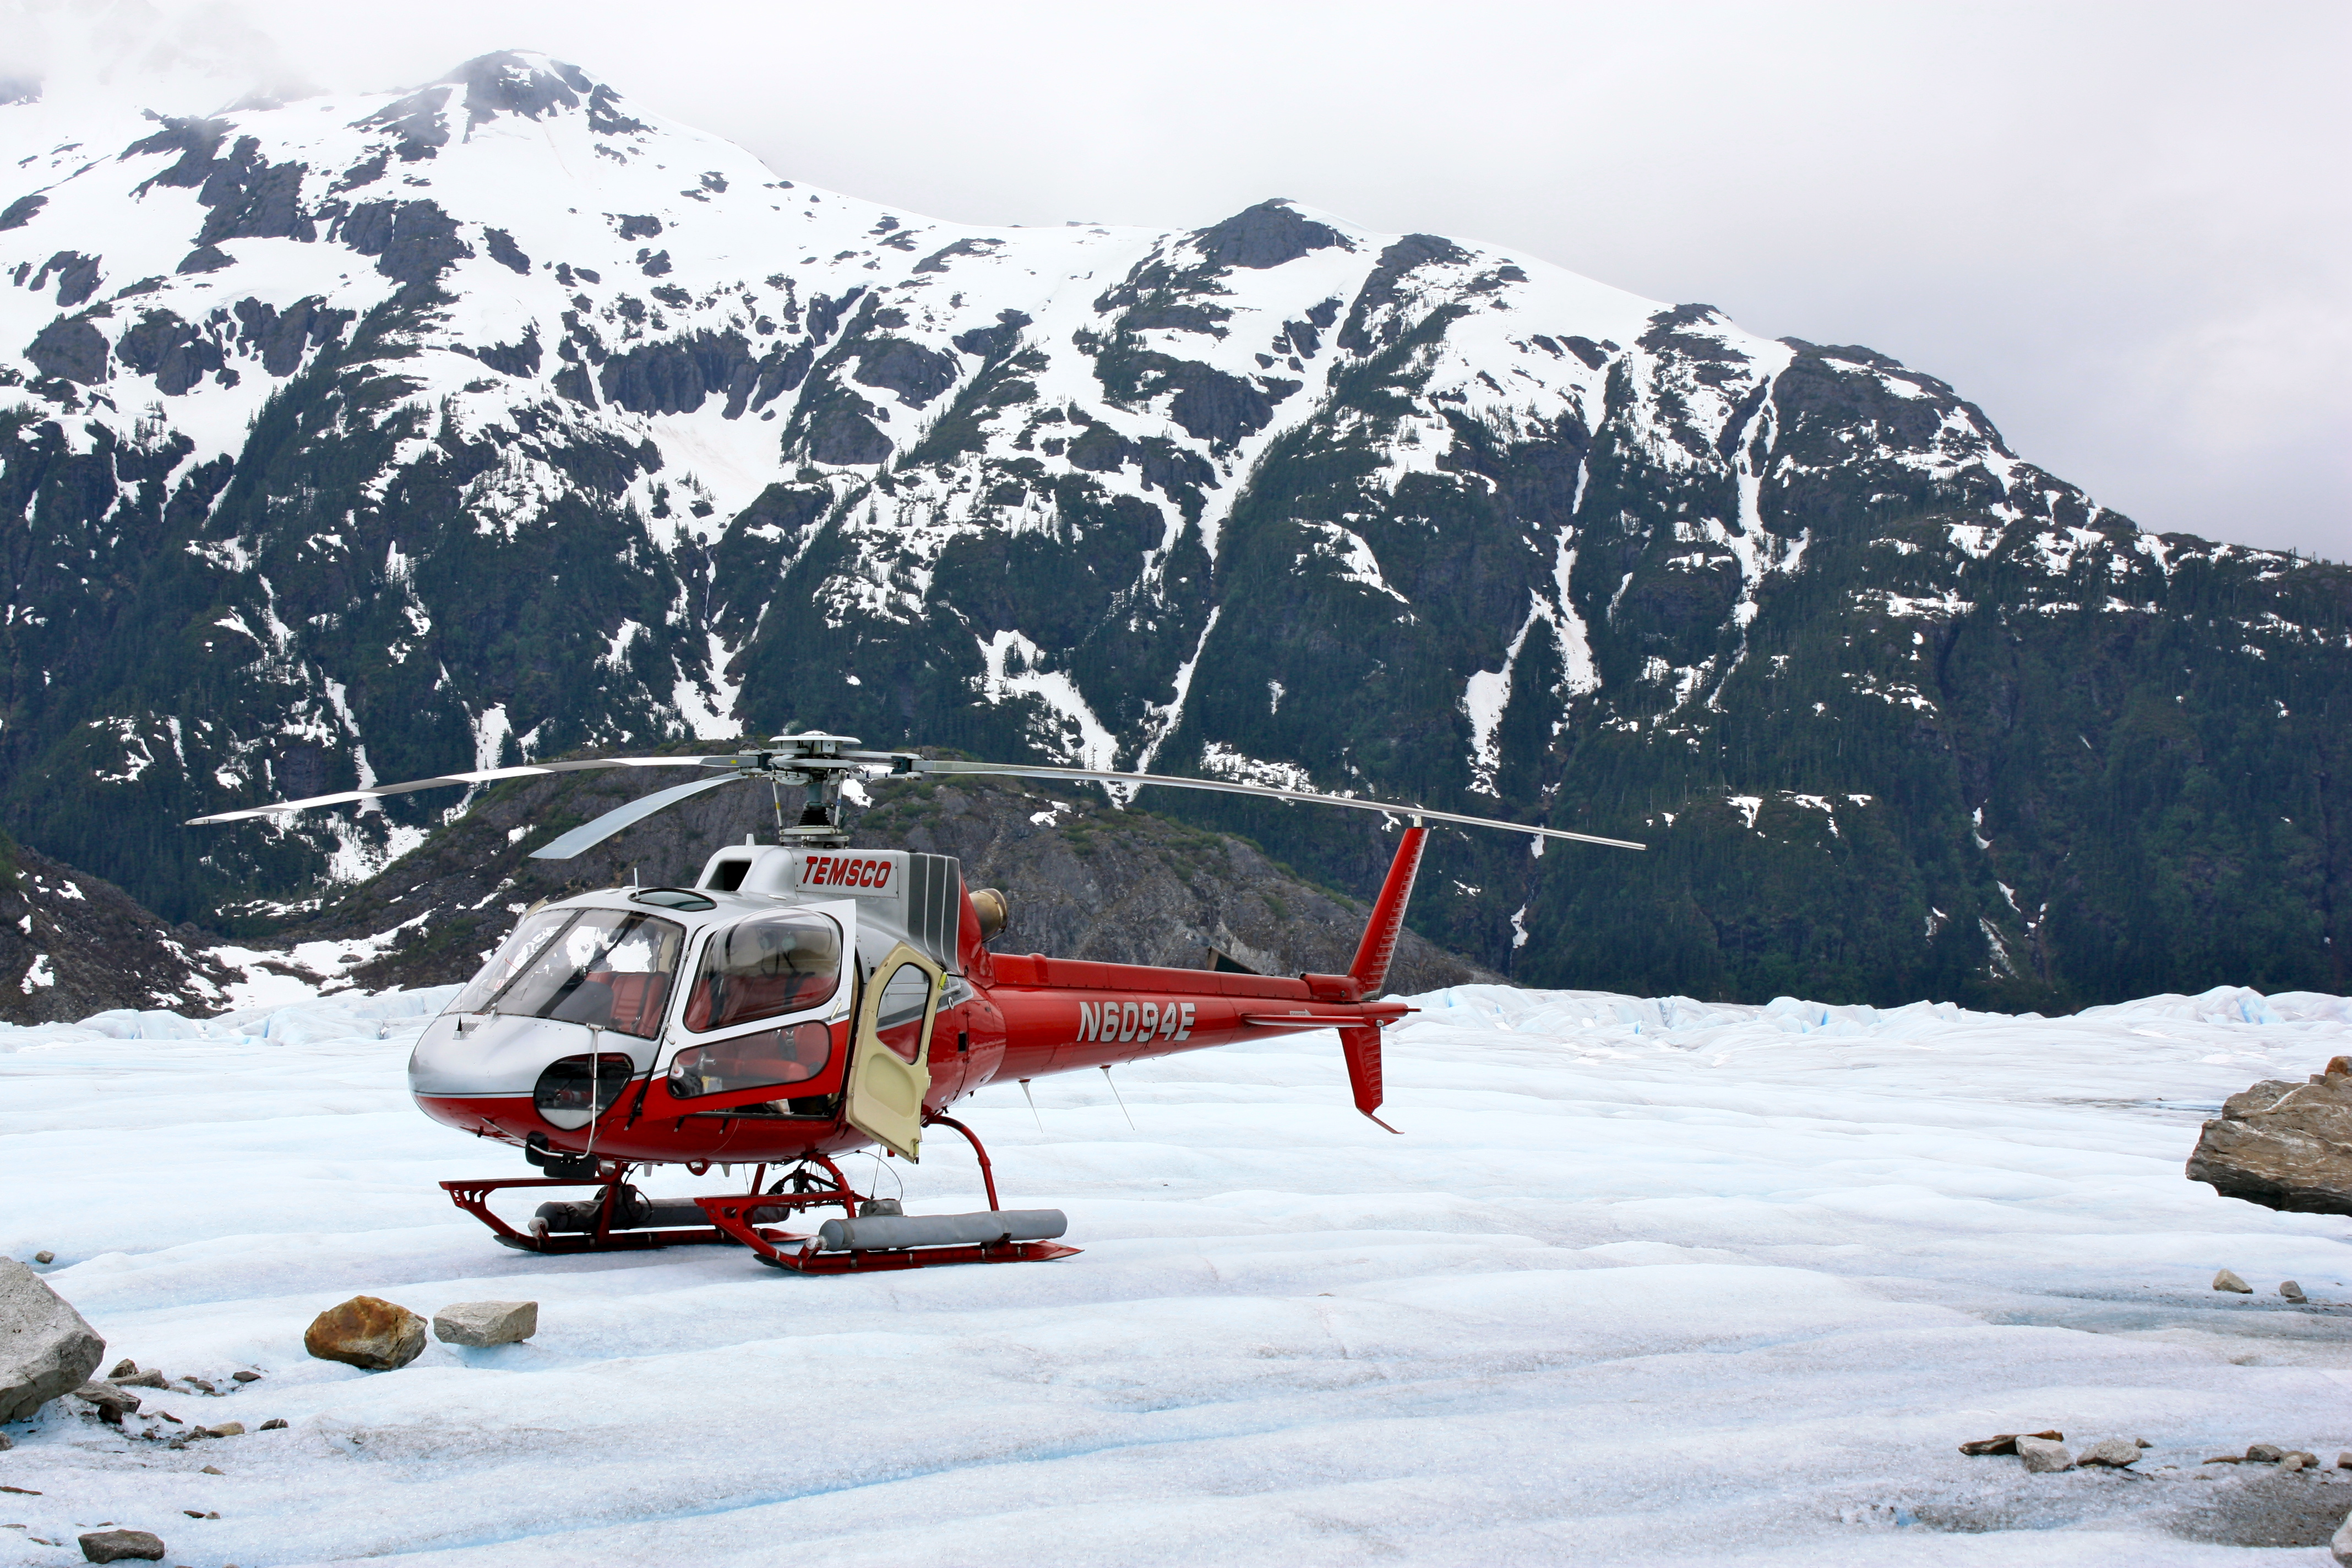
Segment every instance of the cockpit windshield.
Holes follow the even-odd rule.
[[[683,945],[685,930],[674,921],[632,911],[594,910],[547,910],[527,917],[447,1010],[458,1013],[490,1013],[576,1022],[641,1037],[656,1037]]]

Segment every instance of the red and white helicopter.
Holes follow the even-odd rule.
[[[692,795],[752,780],[806,789],[803,816],[772,845],[729,846],[710,857],[692,887],[613,887],[535,908],[416,1042],[408,1070],[413,1096],[435,1121],[519,1147],[543,1175],[441,1184],[509,1247],[552,1254],[732,1240],[774,1267],[812,1274],[1069,1257],[1059,1210],[1003,1210],[982,1142],[947,1109],[990,1082],[1097,1068],[1297,1030],[1336,1029],[1358,1110],[1382,1126],[1381,1030],[1412,1010],[1381,994],[1432,821],[1639,849],[1638,843],[1410,806],[1217,780],[1050,766],[1002,764],[863,750],[855,737],[802,732],[733,755],[630,757],[478,770],[215,814],[190,825],[248,820],[420,790],[591,769],[693,766],[712,775],[655,792],[562,835],[532,854],[562,860]],[[980,775],[1202,789],[1384,813],[1409,820],[1348,973],[1276,977],[1233,967],[1186,970],[993,952],[985,945],[1007,921],[1003,894],[967,889],[954,857],[849,847],[840,799],[847,780]],[[932,1124],[961,1133],[977,1155],[990,1208],[975,1215],[912,1216],[852,1188],[833,1157],[874,1144],[914,1162]],[[627,1180],[633,1169],[676,1163],[700,1176],[714,1164],[751,1168],[748,1191],[682,1200],[649,1200]],[[520,1231],[488,1206],[499,1189],[593,1185],[588,1201],[545,1204]],[[812,1236],[780,1228],[805,1210],[841,1208]]]

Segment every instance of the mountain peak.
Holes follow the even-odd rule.
[[[609,99],[618,96],[575,66],[537,51],[502,50],[468,59],[434,84],[462,87],[469,125],[481,125],[506,112],[535,120],[558,111],[576,110],[600,90]]]
[[[1265,269],[1283,265],[1312,251],[1336,246],[1352,251],[1355,243],[1332,227],[1307,217],[1288,198],[1277,197],[1262,202],[1191,236],[1195,245],[1209,260],[1222,266]]]
[[[407,141],[422,150],[445,145],[449,133],[446,116],[454,97],[464,110],[467,133],[506,114],[534,120],[585,110],[592,130],[610,134],[646,130],[645,124],[619,110],[620,94],[575,66],[534,50],[502,50],[473,58],[433,82],[390,103],[359,122],[366,126],[399,126]]]

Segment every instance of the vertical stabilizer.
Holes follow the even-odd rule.
[[[1417,826],[1405,829],[1349,972],[1366,996],[1377,995],[1385,986],[1391,958],[1402,933],[1405,911],[1425,846],[1427,828]]]

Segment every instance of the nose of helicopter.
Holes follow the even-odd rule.
[[[577,1130],[590,1120],[589,1104],[608,1105],[628,1080],[651,1069],[656,1043],[568,1021],[488,1015],[448,1014],[435,1019],[418,1038],[408,1066],[411,1094],[426,1115],[462,1131],[520,1140],[536,1131]]]

